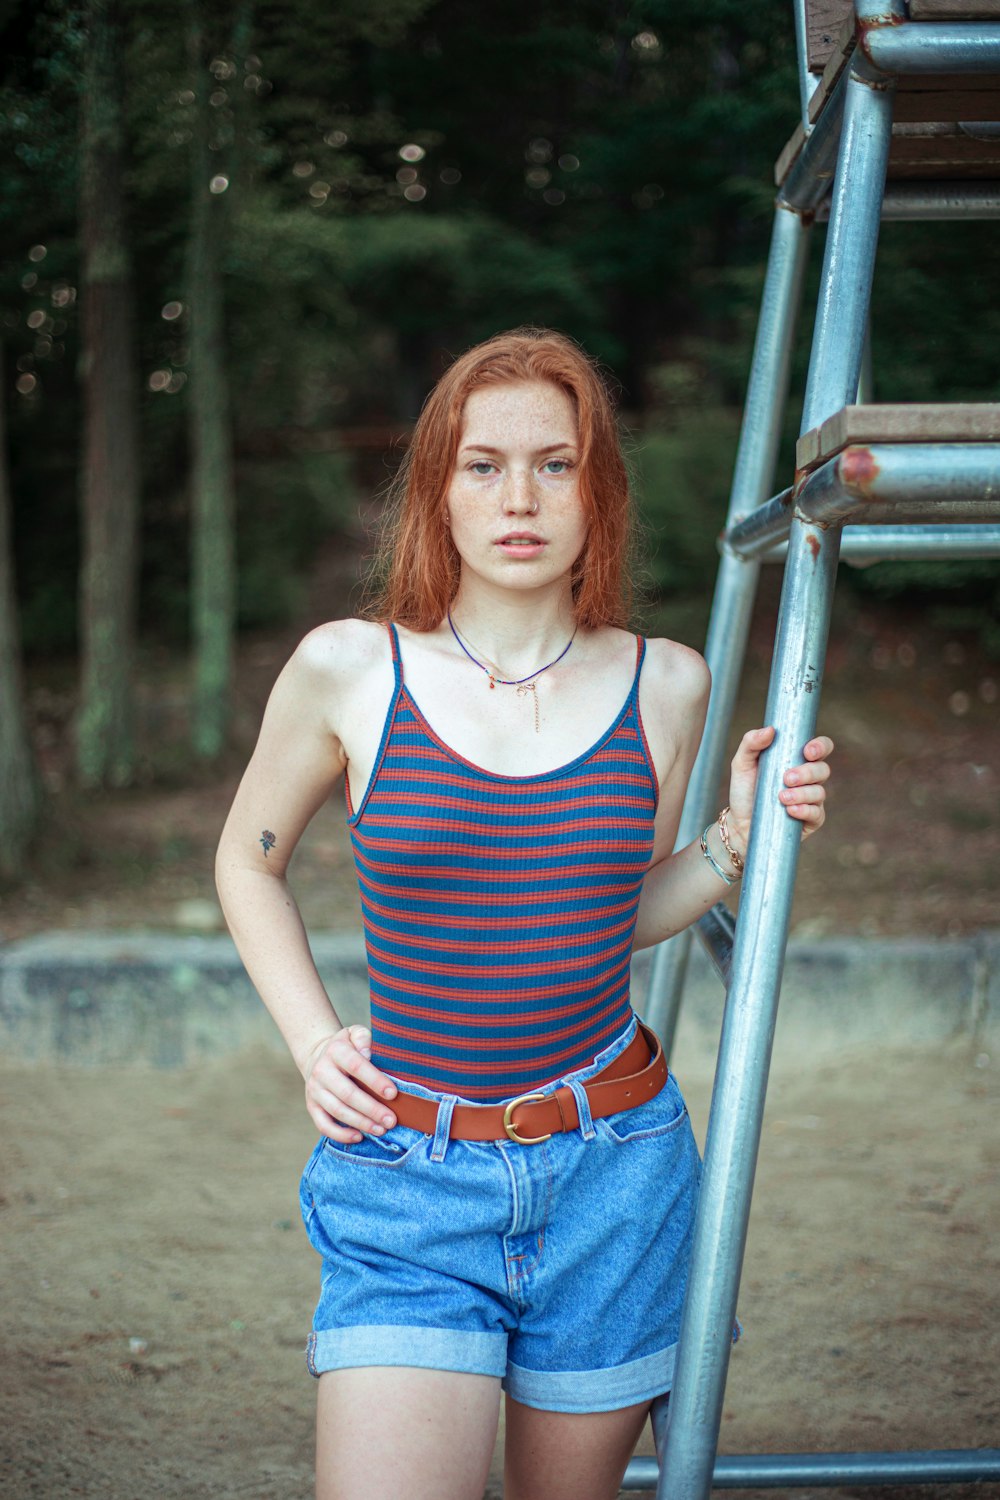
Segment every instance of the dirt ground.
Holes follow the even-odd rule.
[[[296,1181],[313,1141],[296,1074],[280,1057],[260,1052],[178,1073],[3,1066],[0,1118],[3,1164],[3,1360],[0,1364],[0,1491],[7,1500],[49,1500],[64,1496],[305,1500],[310,1493],[314,1384],[305,1371],[302,1350],[318,1282],[318,1265],[298,1220]],[[720,1444],[722,1452],[1000,1446],[1000,1340],[994,1311],[1000,1265],[1000,1059],[961,1048],[943,1054],[909,1051],[873,1058],[847,1055],[780,1072],[772,1080],[741,1298],[745,1335],[733,1354]],[[677,1062],[699,1139],[707,1113],[709,1061]],[[1000,1485],[895,1489],[904,1500],[1000,1496]],[[500,1496],[498,1464],[488,1495]]]

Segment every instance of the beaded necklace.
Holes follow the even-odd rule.
[[[518,697],[531,693],[534,711],[535,733],[540,732],[540,721],[535,679],[562,660],[570,650],[577,632],[577,626],[566,645],[556,658],[520,679],[514,680],[504,679],[500,674],[501,669],[481,652],[486,661],[480,661],[468,648],[452,619],[449,606],[447,613],[447,619],[452,633],[463,653],[488,676],[490,690],[494,690],[497,685],[515,687]]]

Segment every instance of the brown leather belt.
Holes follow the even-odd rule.
[[[528,1093],[502,1104],[488,1105],[456,1104],[451,1120],[450,1139],[485,1141],[509,1139],[520,1144],[535,1144],[549,1139],[552,1134],[576,1129],[580,1123],[576,1100],[570,1087],[562,1086],[550,1094]],[[667,1080],[668,1068],[659,1038],[640,1021],[634,1040],[606,1068],[583,1084],[594,1120],[628,1109],[655,1097]],[[435,1131],[439,1102],[401,1090],[389,1105],[402,1125],[431,1134]]]

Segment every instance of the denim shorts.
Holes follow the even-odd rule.
[[[701,1166],[684,1102],[672,1074],[655,1098],[626,1111],[592,1122],[583,1085],[626,1047],[637,1029],[634,1017],[627,1029],[588,1066],[544,1086],[543,1093],[567,1084],[576,1096],[581,1125],[539,1144],[451,1140],[447,1136],[455,1098],[404,1082],[405,1091],[440,1101],[435,1135],[401,1125],[349,1145],[322,1138],[307,1163],[301,1185],[302,1213],[310,1241],[323,1260],[321,1293],[306,1351],[311,1374],[357,1366],[408,1366],[499,1376],[507,1393],[527,1406],[572,1413],[612,1410],[645,1401],[671,1388]]]

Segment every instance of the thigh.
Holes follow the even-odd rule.
[[[618,1410],[585,1414],[547,1411],[526,1406],[508,1395],[506,1401],[504,1500],[616,1500],[623,1476],[651,1407],[648,1401]]]
[[[405,1367],[361,1367],[326,1372],[319,1380],[317,1423],[317,1500],[370,1500],[373,1495],[406,1496],[408,1500],[481,1500],[495,1444],[499,1410],[500,1380],[496,1377]]]

